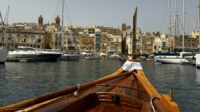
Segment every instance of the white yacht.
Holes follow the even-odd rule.
[[[40,61],[57,61],[57,60],[62,54],[61,52],[53,51],[38,50],[38,49],[32,47],[24,46],[18,46],[18,49],[17,49],[13,51],[9,51],[7,60],[10,61],[25,61],[29,62]]]
[[[193,58],[192,53],[193,52],[180,52],[180,54],[178,55],[159,55],[154,57],[156,63],[157,62],[165,64],[189,64],[190,63],[188,59],[192,59]]]

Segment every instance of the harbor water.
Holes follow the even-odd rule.
[[[81,60],[79,61],[69,61],[47,62],[41,62],[33,63],[19,62],[15,63],[13,62],[9,62],[4,65],[0,65],[0,106],[3,106],[21,101],[30,98],[49,92],[68,86],[86,82],[91,81],[106,75],[110,74],[118,69],[122,64],[122,62],[115,60]],[[167,94],[169,89],[174,89],[174,99],[178,104],[180,106],[181,112],[200,112],[200,69],[196,69],[196,67],[189,65],[167,64],[157,64],[152,61],[143,61],[142,64],[145,73],[150,81],[159,92]]]

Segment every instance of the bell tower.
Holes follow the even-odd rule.
[[[60,17],[58,15],[55,19],[55,23],[58,28],[60,25]]]
[[[39,26],[43,26],[43,18],[41,14],[38,18],[38,24]]]

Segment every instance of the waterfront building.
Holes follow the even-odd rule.
[[[199,44],[199,38],[193,38],[193,37],[189,35],[185,35],[185,36],[184,40],[185,38],[184,43],[184,49],[188,50],[187,49],[189,50],[190,48],[190,50],[197,49]],[[182,36],[178,36],[180,37],[176,37],[175,40],[176,49],[182,50],[183,46],[182,45],[182,38],[183,40]]]
[[[76,32],[72,32],[72,30],[66,30],[63,37],[64,37],[63,40],[63,51],[67,53],[76,53],[74,52],[78,53],[79,51],[79,44],[78,46],[79,42],[79,35],[76,34]]]
[[[60,49],[61,51],[62,47],[62,33],[58,31],[59,32],[54,32],[50,33],[51,35],[49,43],[50,43],[50,49]]]
[[[107,54],[108,44],[108,37],[105,32],[101,34],[101,39],[100,48],[100,52],[106,54]]]
[[[168,52],[174,52],[174,39],[175,41],[174,37],[170,36],[167,38],[167,44]]]
[[[111,55],[114,54],[121,54],[121,45],[122,39],[121,35],[117,35],[107,34],[108,40],[107,54]]]
[[[200,37],[199,36],[199,31],[194,31],[191,33],[191,37],[194,38]]]
[[[99,29],[95,29],[95,52],[96,54],[100,54],[101,44],[101,37],[102,39],[101,34],[101,30]]]
[[[100,40],[100,51],[99,53],[112,54],[121,54],[122,51],[121,46],[122,48],[122,43],[121,45],[122,41],[121,30],[118,28],[109,27],[101,26],[97,26],[97,30],[98,29],[100,30],[100,34],[99,35],[101,39]],[[96,35],[96,39],[98,39],[98,35]]]
[[[96,28],[101,29],[101,32],[106,32],[107,34],[120,35],[121,35],[121,30],[118,28],[109,27],[101,26],[96,26]]]
[[[164,35],[158,36],[160,35],[155,35],[153,45],[153,53],[164,53],[168,52],[168,48],[167,44],[168,40],[168,35]]]
[[[141,48],[141,54],[146,54],[150,55],[153,54],[154,50],[153,52],[153,44],[155,36],[148,32],[147,32],[145,33],[144,33],[140,39],[141,39],[142,44],[140,45],[142,45]]]
[[[95,46],[94,42],[95,40],[94,36],[82,35],[80,35],[79,40],[79,46],[80,52],[86,52],[95,53]]]
[[[60,18],[58,15],[53,23],[44,24],[44,20],[41,14],[38,18],[38,23],[15,23],[6,27],[8,28],[7,34],[8,44],[10,48],[15,48],[20,45],[29,46],[44,49],[59,49],[65,52],[73,52],[75,51],[80,53],[85,51],[87,52],[91,52],[94,54],[104,53],[109,55],[116,54],[132,54],[132,31],[131,27],[125,24],[122,24],[121,30],[118,28],[108,27],[102,26],[90,25],[84,28],[81,27],[65,26],[61,29],[60,22]],[[142,33],[140,28],[137,28],[136,45],[136,54],[151,54],[155,52],[173,52],[173,43],[175,38],[175,48],[180,49],[182,48],[182,37],[178,37],[174,38],[167,35],[162,35],[158,32],[148,33],[150,32]],[[198,37],[198,32],[192,34],[193,35],[185,37],[185,47],[188,48],[193,49],[197,48],[199,44]],[[0,30],[0,46],[4,46],[4,38],[2,33]]]
[[[14,49],[18,47],[16,46],[28,46],[38,48],[45,48],[46,44],[47,35],[45,31],[29,30],[24,30],[12,29],[8,29],[6,33],[7,41],[8,45],[10,49]],[[0,46],[3,46],[4,45],[4,41],[5,37],[4,39],[2,32],[0,32]]]

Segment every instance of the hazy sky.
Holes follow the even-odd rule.
[[[65,0],[67,6],[65,9],[65,26],[70,24],[76,26],[85,26],[93,24],[100,25],[115,27],[121,27],[121,23],[126,23],[130,26],[132,23],[132,15],[137,5],[138,9],[138,25],[142,30],[142,32],[148,32],[159,31],[167,34],[169,25],[168,0]],[[24,22],[37,22],[37,19],[41,14],[44,18],[44,23],[52,22],[57,15],[61,15],[62,0],[0,0],[0,10],[4,17],[8,6],[10,6],[9,23]],[[185,27],[186,31],[189,32],[197,28],[197,0],[185,0]],[[176,0],[179,2],[178,5],[180,20],[182,20],[182,0]],[[172,4],[172,18],[174,18],[174,0],[171,0]]]

